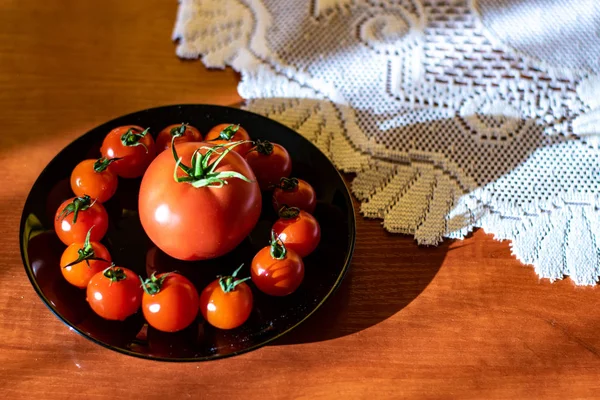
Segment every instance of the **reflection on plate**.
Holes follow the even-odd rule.
[[[132,356],[169,361],[201,361],[231,356],[258,348],[288,332],[309,317],[338,287],[349,266],[355,239],[355,222],[351,197],[340,175],[328,159],[311,143],[287,127],[261,116],[238,109],[206,105],[180,105],[162,107],[141,111],[112,120],[90,131],[69,145],[52,160],[36,181],[28,197],[23,211],[20,233],[21,253],[29,279],[44,303],[64,322],[82,335],[103,346]],[[53,231],[52,218],[61,202],[72,196],[69,184],[70,173],[78,162],[86,158],[98,158],[100,145],[105,135],[114,127],[131,124],[149,127],[154,135],[168,124],[187,122],[205,132],[218,123],[241,123],[254,139],[261,138],[279,143],[288,149],[293,161],[293,175],[311,182],[317,193],[318,205],[314,214],[321,226],[322,238],[318,249],[304,260],[306,269],[304,281],[296,292],[283,298],[274,298],[263,294],[252,285],[255,302],[253,311],[248,321],[236,330],[224,331],[214,328],[205,322],[200,314],[191,326],[179,333],[163,333],[148,327],[140,312],[121,322],[105,321],[92,312],[85,299],[85,291],[75,288],[65,281],[59,269],[59,259],[65,247]],[[129,268],[144,277],[154,272],[179,271],[195,283],[199,291],[219,274],[230,273],[233,268],[245,262],[247,276],[253,255],[268,242],[270,229],[276,217],[267,194],[263,194],[263,209],[260,220],[250,236],[230,253],[218,259],[194,262],[185,262],[173,259],[154,246],[142,229],[137,212],[137,196],[140,179],[121,181],[116,195],[104,204],[109,214],[109,230],[102,242],[107,246],[116,264]]]

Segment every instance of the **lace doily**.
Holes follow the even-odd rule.
[[[464,0],[181,0],[173,37],[178,40],[177,53],[181,58],[200,58],[207,67],[231,66],[242,74],[239,93],[248,100],[246,108],[285,123],[315,143],[341,170],[357,173],[351,189],[362,202],[361,211],[366,217],[381,218],[386,230],[414,235],[419,244],[436,245],[445,237],[461,238],[479,226],[500,240],[511,239],[513,252],[523,263],[532,264],[540,277],[556,280],[568,275],[578,285],[596,284],[600,275],[600,77],[600,6],[596,0],[481,0],[477,3]]]

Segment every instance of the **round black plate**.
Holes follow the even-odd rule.
[[[27,274],[37,293],[54,314],[70,327],[87,338],[110,349],[133,356],[166,361],[199,361],[223,358],[255,349],[270,342],[296,327],[318,309],[340,284],[349,266],[355,242],[355,222],[352,201],[343,179],[325,155],[312,144],[294,131],[270,119],[238,109],[208,105],[179,105],[154,108],[130,114],[110,121],[90,131],[66,147],[48,164],[35,183],[25,203],[20,228],[21,252]],[[288,149],[293,161],[293,176],[308,180],[316,190],[319,203],[314,215],[321,224],[322,238],[318,249],[305,259],[305,279],[297,291],[283,299],[263,295],[250,281],[255,300],[254,309],[248,321],[237,329],[226,331],[214,328],[203,320],[201,314],[189,328],[177,333],[164,333],[147,326],[140,312],[121,322],[109,322],[95,315],[85,300],[85,292],[68,284],[60,273],[59,260],[65,247],[53,231],[52,219],[60,203],[73,195],[70,189],[69,176],[76,164],[87,158],[98,158],[101,141],[110,130],[121,125],[132,124],[149,127],[154,135],[167,125],[187,121],[204,134],[217,123],[241,123],[254,139],[263,138],[279,143]],[[102,242],[107,246],[116,264],[132,269],[144,278],[155,271],[162,272],[177,270],[193,281],[199,291],[218,275],[230,273],[242,263],[246,264],[240,275],[247,277],[252,256],[268,243],[270,228],[277,217],[271,207],[269,193],[263,193],[263,209],[259,223],[249,237],[232,252],[218,259],[198,262],[184,262],[173,259],[155,247],[143,231],[137,213],[137,196],[140,179],[128,180],[120,179],[117,194],[105,204],[110,219],[108,232]]]

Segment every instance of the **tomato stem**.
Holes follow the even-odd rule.
[[[103,157],[96,160],[93,165],[93,168],[96,173],[100,173],[106,170],[111,163],[119,160],[123,158],[114,158],[108,159]]]
[[[111,263],[111,265],[103,271],[103,275],[110,280],[109,287],[114,282],[118,282],[126,279],[127,277],[123,269],[118,267],[116,267],[114,263]]]
[[[133,128],[133,127],[128,129],[126,133],[121,136],[121,143],[125,146],[130,147],[139,146],[143,146],[148,154],[148,149],[146,145],[139,141],[148,134],[150,128],[147,128],[141,132],[137,128]]]
[[[255,151],[259,153],[260,154],[267,155],[271,155],[273,151],[273,144],[267,140],[257,139],[257,140],[253,142],[254,146],[251,150],[248,151],[248,153]]]
[[[87,233],[84,243],[82,248],[78,249],[78,258],[72,262],[68,264],[63,267],[64,268],[70,267],[79,263],[85,261],[89,269],[91,267],[89,261],[92,260],[97,260],[107,262],[109,262],[103,258],[95,257],[95,253],[92,246],[90,242],[91,233],[94,226],[92,226]]]
[[[235,290],[236,286],[252,278],[248,277],[241,279],[235,279],[238,273],[245,264],[241,264],[234,272],[231,276],[225,276],[219,277],[219,284],[224,293],[228,293]]]
[[[223,140],[230,141],[235,134],[239,129],[240,128],[240,124],[234,125],[236,124],[231,124],[221,131],[218,139],[213,139],[215,140],[219,140],[219,139]]]
[[[84,211],[95,205],[95,199],[92,203],[89,195],[85,195],[82,197],[77,197],[73,199],[73,201],[66,206],[57,217],[57,220],[64,220],[69,214],[73,213],[73,217],[72,224],[76,223],[79,211]]]
[[[280,218],[286,219],[290,219],[295,218],[299,215],[300,211],[301,210],[297,207],[290,207],[284,204],[281,208],[280,208],[278,213]]]
[[[209,186],[219,188],[229,183],[226,179],[231,178],[237,178],[249,183],[253,182],[242,174],[236,171],[228,171],[214,172],[225,156],[236,146],[248,141],[242,141],[234,142],[224,145],[216,145],[212,147],[203,146],[195,150],[191,157],[191,168],[182,162],[182,158],[178,156],[175,144],[175,137],[173,137],[171,143],[172,154],[176,162],[173,177],[176,182],[187,182],[197,188]],[[177,172],[179,167],[187,176],[178,177]],[[209,162],[213,154],[218,156],[216,160]],[[201,154],[201,150],[206,150],[205,154]],[[221,148],[224,151],[220,152]]]
[[[146,293],[150,295],[154,295],[160,292],[160,291],[165,279],[172,273],[163,274],[160,278],[155,277],[156,273],[155,271],[149,278],[145,280],[140,276],[141,286]]]
[[[292,191],[297,188],[299,182],[297,178],[290,178],[282,177],[279,182],[278,185],[275,185],[274,188],[279,188],[284,191]]]
[[[270,254],[273,259],[280,260],[285,259],[287,252],[287,250],[283,242],[276,234],[274,230],[272,230],[271,233],[270,250]]]
[[[174,137],[179,137],[184,135],[187,128],[189,124],[187,123],[182,123],[180,126],[172,128],[170,131],[171,136]]]

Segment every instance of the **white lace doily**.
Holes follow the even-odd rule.
[[[381,218],[386,230],[414,235],[419,244],[436,245],[445,237],[462,238],[477,226],[501,239],[511,239],[513,252],[522,262],[533,265],[539,276],[555,280],[567,275],[578,285],[596,284],[600,275],[600,77],[600,3],[595,0],[443,0],[181,0],[173,37],[179,40],[177,55],[186,58],[200,57],[208,67],[231,66],[243,75],[238,91],[248,102],[246,108],[287,124],[317,144],[341,170],[357,173],[351,189],[362,202],[361,212],[368,217]]]

